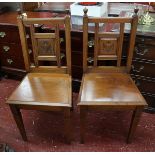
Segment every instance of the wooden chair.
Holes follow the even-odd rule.
[[[23,140],[27,141],[27,138],[23,123],[21,114],[19,109],[25,109],[51,111],[62,111],[64,115],[64,124],[65,126],[64,131],[67,143],[70,143],[70,132],[71,134],[70,127],[70,109],[72,106],[71,100],[72,96],[71,83],[71,46],[70,39],[71,41],[70,34],[70,18],[68,14],[63,18],[27,18],[27,15],[19,14],[17,18],[22,48],[25,65],[26,71],[29,72],[22,81],[16,90],[12,94],[7,101],[9,105],[17,125],[19,129],[22,136]],[[60,39],[59,32],[60,25],[65,25],[66,54],[66,65],[63,66],[61,62],[60,43]],[[26,36],[26,27],[30,27],[31,40],[33,49],[34,64],[33,66],[30,62],[28,47]],[[52,25],[55,30],[54,33],[37,33],[34,24],[39,24]],[[46,65],[42,66],[43,62],[47,61],[51,66]]]
[[[130,109],[134,111],[133,114],[129,131],[127,141],[128,143],[131,142],[133,135],[140,117],[143,108],[147,105],[146,102],[130,76],[129,73],[131,66],[134,47],[136,34],[137,24],[138,19],[137,14],[138,10],[135,8],[135,14],[131,17],[118,17],[96,18],[87,16],[87,11],[86,7],[84,10],[83,25],[83,71],[84,73],[80,90],[79,97],[79,101],[78,105],[80,109],[80,121],[81,143],[84,143],[84,138],[86,119],[86,114],[88,110],[100,110],[105,109],[114,110],[112,109],[121,110],[126,110]],[[89,66],[87,62],[88,56],[88,23],[95,23],[94,44],[95,42],[94,49],[94,62],[92,66]],[[124,31],[125,23],[130,23],[131,25],[129,45],[127,53],[128,53],[127,58],[127,62],[123,67],[121,64],[123,40],[124,36]],[[120,27],[119,32],[115,32],[111,31],[107,32],[101,30],[99,23],[109,24],[110,22],[113,26],[116,22]],[[111,60],[116,62],[116,66],[107,66],[99,65],[100,61],[108,61]]]

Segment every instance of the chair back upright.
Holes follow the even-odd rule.
[[[128,73],[130,72],[133,54],[135,42],[136,33],[137,29],[138,17],[137,15],[138,9],[134,9],[134,15],[131,17],[88,17],[87,13],[88,9],[85,8],[83,11],[84,11],[83,22],[83,72],[85,73],[89,72],[93,72],[100,69],[105,69],[106,66],[99,66],[98,60],[99,61],[106,61],[110,60],[115,61],[116,59],[116,68],[119,68]],[[90,22],[92,24],[93,22],[94,26],[94,57],[93,59],[94,61],[92,66],[88,66],[88,61],[87,63],[88,57],[88,31],[90,30],[89,26]],[[125,25],[126,23],[130,25],[130,37],[128,46],[127,57],[127,61],[125,66],[123,68],[121,63],[122,57],[122,50],[124,38]],[[112,26],[113,27],[117,25],[117,31],[113,31],[109,27],[109,32],[108,30],[106,31],[102,29],[108,27]]]
[[[64,16],[66,17],[56,18],[28,18],[27,15],[19,13],[17,20],[22,48],[25,66],[26,71],[29,72],[38,72],[59,73],[71,74],[71,52],[70,23],[70,16],[68,15]],[[64,53],[65,57],[64,63],[62,63],[62,53],[60,53],[60,42],[61,44],[60,35],[60,27],[64,25],[65,33],[65,40],[66,52]],[[27,26],[28,27],[30,28],[31,39],[33,54],[33,59],[34,61],[33,66],[30,60],[30,56],[28,48],[28,41],[26,33]],[[36,28],[34,27],[37,25],[46,25],[51,26],[54,30],[49,33],[36,32]],[[48,62],[47,65],[41,65],[45,63],[42,62]]]

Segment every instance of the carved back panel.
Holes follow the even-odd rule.
[[[117,62],[117,67],[121,67],[122,50],[124,35],[125,24],[127,23],[131,25],[130,35],[130,39],[127,53],[128,53],[127,59],[126,70],[128,72],[130,71],[131,67],[132,58],[134,49],[135,38],[136,34],[137,24],[138,19],[137,12],[138,10],[135,9],[135,15],[132,17],[105,17],[107,18],[99,17],[101,18],[89,17],[87,15],[87,11],[88,11],[85,7],[84,11],[83,24],[83,68],[84,72],[88,72],[86,71],[90,69],[88,68],[95,68],[95,69],[99,67],[99,65],[98,61],[116,60]],[[87,63],[88,53],[88,27],[89,23],[94,23],[95,26],[94,31],[94,61],[93,66],[89,67]],[[114,31],[110,28],[109,27],[109,31],[107,31],[108,27],[112,26],[117,25],[118,29],[118,31]],[[106,31],[102,28],[106,27]]]
[[[25,63],[25,67],[28,72],[51,72],[66,73],[71,74],[71,52],[70,25],[70,18],[67,14],[65,18],[29,18],[28,17],[22,14],[18,16],[17,21],[18,19],[18,24],[22,46],[23,54]],[[65,29],[66,50],[66,66],[62,66],[61,61],[60,44],[60,40],[59,27],[61,26],[64,25]],[[33,66],[31,65],[28,52],[28,46],[26,38],[25,26],[29,26],[30,28],[32,46],[33,50],[34,64]],[[54,30],[52,33],[40,33],[36,32],[35,25],[35,24],[39,24],[40,25],[44,24],[47,25],[51,25]],[[52,66],[40,66],[40,62],[43,62],[41,61],[55,62],[53,63],[48,63]],[[51,65],[51,64],[55,64],[56,65]]]
[[[56,49],[56,48],[55,44],[56,46],[55,39],[38,39],[38,55],[42,56],[43,55],[50,56],[51,55],[55,56],[56,55],[56,51],[55,53]]]

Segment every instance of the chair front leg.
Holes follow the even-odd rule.
[[[135,131],[137,126],[140,119],[140,117],[144,108],[145,107],[140,107],[142,106],[138,107],[138,105],[133,112],[132,118],[131,121],[128,135],[127,139],[127,143],[131,143],[133,138],[134,134]]]
[[[13,116],[17,126],[24,141],[27,141],[27,138],[24,126],[21,113],[19,108],[15,105],[8,105],[10,106],[10,110],[11,110]]]
[[[64,131],[66,142],[66,143],[70,144],[71,142],[71,132],[72,134],[71,127],[71,123],[70,112],[70,108],[65,108],[64,111]]]

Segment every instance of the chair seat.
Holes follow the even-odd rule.
[[[120,105],[147,105],[146,102],[131,78],[130,75],[129,75],[125,73],[87,73],[89,74],[85,74],[83,78],[83,82],[81,92],[80,101],[79,105],[105,105],[113,105],[111,106]]]
[[[57,106],[62,106],[71,107],[71,78],[69,75],[65,74],[60,74],[40,73],[30,73],[28,74],[27,74],[23,81],[21,83],[13,93],[8,100],[7,103],[12,104],[36,105]]]

